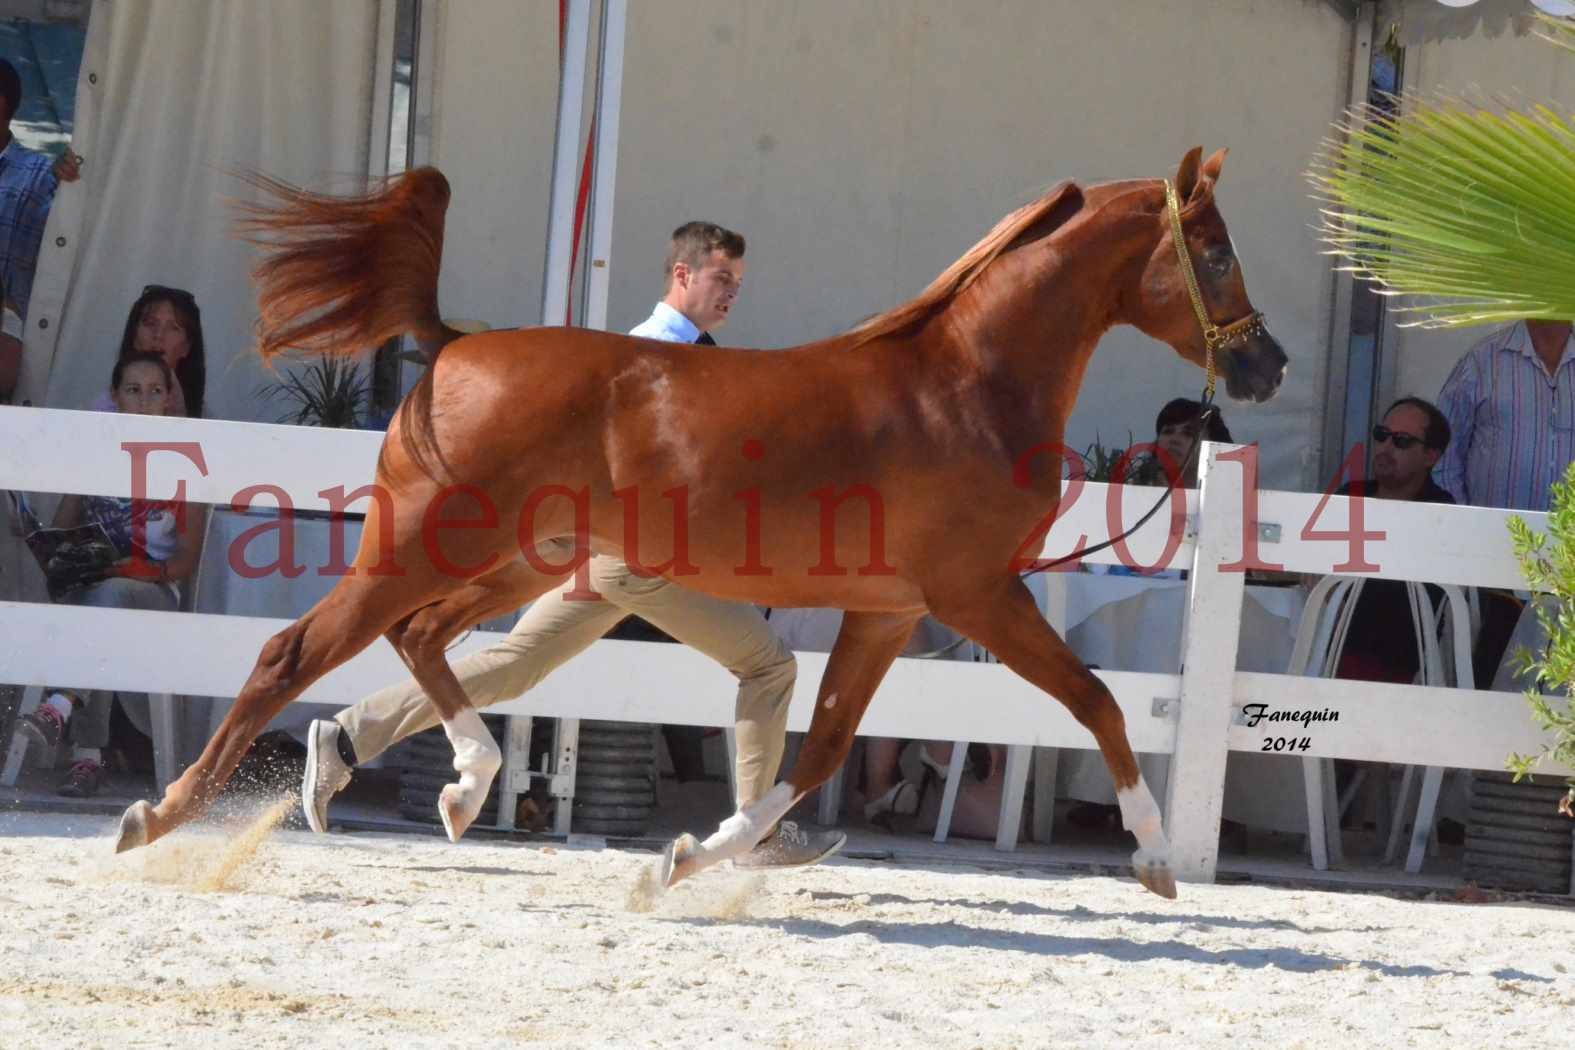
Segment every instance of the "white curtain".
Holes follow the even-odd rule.
[[[224,199],[253,193],[230,172],[250,168],[315,189],[349,193],[365,187],[370,139],[379,0],[94,0],[78,86],[72,148],[85,159],[81,181],[60,187],[46,233],[28,323],[20,399],[56,408],[82,408],[107,387],[129,307],[146,284],[171,285],[193,291],[202,313],[207,359],[206,417],[272,422],[278,412],[255,394],[268,377],[252,353],[253,300],[248,275],[255,254],[230,234],[233,213]]]

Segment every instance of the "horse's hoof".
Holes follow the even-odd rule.
[[[458,784],[447,784],[441,791],[438,802],[439,814],[446,832],[451,843],[457,843],[461,837],[475,819],[476,814],[468,811],[469,807],[464,804],[464,790]]]
[[[122,815],[113,851],[118,854],[147,845],[149,841],[150,826],[153,807],[148,801],[141,800],[132,804]]]
[[[1144,887],[1162,897],[1173,900],[1177,898],[1177,889],[1173,872],[1165,858],[1145,854],[1141,849],[1133,854],[1133,868],[1136,878]]]
[[[658,884],[666,889],[671,887],[694,872],[696,867],[699,845],[696,839],[689,833],[683,833],[666,847],[658,869]]]

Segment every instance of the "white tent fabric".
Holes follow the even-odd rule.
[[[20,400],[61,408],[82,408],[106,388],[129,307],[147,283],[190,289],[202,310],[207,354],[206,417],[271,421],[275,413],[255,392],[268,377],[251,352],[252,294],[247,275],[254,254],[231,236],[227,198],[253,192],[230,173],[250,168],[316,189],[346,192],[364,189],[372,124],[373,70],[379,11],[377,0],[206,0],[94,0],[78,86],[73,150],[85,158],[81,182],[61,187],[46,231],[29,318]]]

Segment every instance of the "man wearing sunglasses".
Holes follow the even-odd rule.
[[[1344,485],[1337,494],[1357,497],[1455,504],[1453,496],[1434,482],[1430,473],[1450,444],[1450,425],[1439,408],[1424,400],[1408,396],[1393,403],[1372,433],[1370,477]],[[1420,666],[1408,590],[1404,581],[1370,578],[1362,586],[1335,678],[1408,684],[1414,681]],[[1357,770],[1356,762],[1335,760],[1336,788],[1342,795]],[[1464,829],[1450,820],[1440,825],[1440,835],[1452,843],[1459,843]],[[1426,587],[1432,608],[1437,608],[1443,593],[1432,585]]]
[[[1421,398],[1407,397],[1395,401],[1372,432],[1370,477],[1343,485],[1336,494],[1357,497],[1455,504],[1453,496],[1434,482],[1430,474],[1450,443],[1450,425],[1439,408]],[[1368,579],[1361,593],[1335,677],[1357,680],[1411,683],[1419,668],[1408,594],[1403,581]],[[1431,586],[1428,593],[1435,603],[1441,598],[1441,592]]]

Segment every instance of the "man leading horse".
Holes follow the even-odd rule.
[[[587,563],[589,595],[574,576],[532,604],[503,641],[456,662],[454,670],[472,706],[481,707],[519,697],[633,613],[727,667],[739,681],[735,710],[737,806],[752,805],[775,784],[785,746],[788,711],[796,676],[795,659],[753,604],[717,599],[682,587],[658,574],[638,571],[612,554],[597,554]],[[673,232],[666,261],[663,297],[631,335],[680,344],[694,344],[726,323],[740,293],[745,267],[744,237],[713,223],[690,221]],[[301,802],[311,829],[326,832],[330,797],[349,782],[354,765],[374,758],[402,738],[438,725],[441,717],[417,682],[410,679],[368,696],[331,719],[311,723]],[[790,868],[816,864],[844,845],[846,834],[783,822],[734,863],[751,869]],[[564,540],[559,555],[573,554],[572,541]]]

